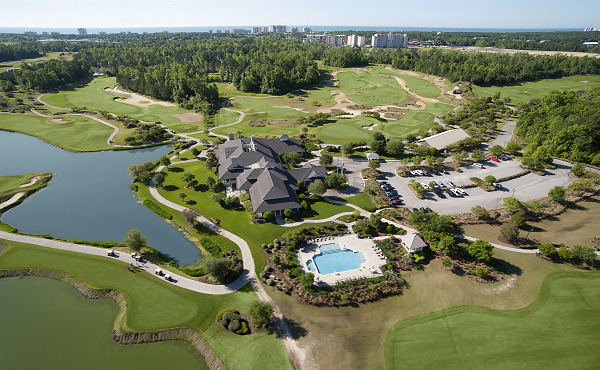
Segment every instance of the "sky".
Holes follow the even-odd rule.
[[[245,0],[210,1],[206,0],[104,0],[100,1],[72,0],[0,0],[3,16],[1,27],[63,28],[68,27],[100,28],[127,27],[181,27],[264,26],[275,24],[293,26],[354,26],[405,27],[476,28],[504,28],[548,29],[600,27],[600,0],[576,0],[568,2],[553,0],[509,0],[495,1],[473,0],[440,0],[414,1],[398,0],[371,2],[352,0],[336,1],[310,0],[297,1]]]

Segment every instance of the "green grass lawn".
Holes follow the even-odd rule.
[[[362,192],[359,194],[351,197],[343,198],[339,199],[348,203],[353,204],[364,209],[373,207],[377,207],[376,206],[372,201],[371,196],[366,193]]]
[[[572,90],[570,91],[585,90],[600,87],[600,76],[592,75],[577,75],[559,78],[549,79],[532,82],[527,82],[513,85],[484,87],[480,86],[473,86],[473,92],[478,95],[491,96],[499,92],[501,93],[501,98],[510,97],[512,100],[511,104],[515,104],[527,102],[535,98],[541,98],[543,95],[552,90]]]
[[[112,77],[100,77],[94,79],[83,87],[68,91],[63,91],[53,94],[45,95],[41,100],[53,106],[68,108],[77,107],[86,107],[89,109],[102,111],[103,110],[120,115],[127,115],[140,120],[156,122],[159,121],[168,126],[181,124],[180,120],[172,115],[178,113],[187,113],[191,111],[178,107],[139,107],[126,103],[118,102],[113,99],[114,95],[104,91],[104,88],[110,87],[116,84],[116,78]]]
[[[363,127],[376,123],[378,124],[382,122],[370,117],[359,116],[355,118],[340,118],[331,123],[327,123],[317,127],[310,129],[310,133],[313,133],[325,143],[338,144],[343,144],[352,141],[365,140],[368,144],[372,139],[373,131],[364,129]]]
[[[400,102],[404,100],[406,96],[405,92],[397,81],[391,76],[384,76],[375,74],[368,72],[362,72],[361,74],[354,72],[339,72],[337,76],[339,83],[339,88],[345,92],[347,97],[358,104],[363,104],[372,106],[392,104]]]
[[[51,178],[51,174],[46,172],[38,173],[6,176],[0,176],[0,203],[1,203],[9,199],[15,194],[21,192],[39,188]],[[29,184],[32,179],[37,176],[41,176],[41,178],[37,179],[35,183],[29,186],[19,187],[21,185]]]
[[[385,345],[386,369],[475,369],[479,368],[494,369],[593,369],[600,363],[600,322],[597,318],[600,307],[600,274],[595,273],[558,273],[547,278],[536,301],[526,308],[514,311],[503,311],[474,307],[460,307],[433,313],[401,321],[390,330]]]
[[[240,115],[239,113],[225,110],[224,109],[220,109],[215,121],[217,126],[219,126],[232,123],[239,119]]]
[[[144,272],[133,273],[126,270],[125,263],[110,258],[63,251],[14,242],[10,242],[12,246],[0,256],[0,268],[41,268],[55,270],[70,274],[80,279],[93,288],[103,288],[119,290],[123,293],[127,301],[127,314],[123,324],[126,331],[137,331],[154,330],[175,327],[188,327],[199,332],[215,352],[231,369],[282,368],[290,369],[290,365],[283,344],[276,338],[263,333],[249,336],[240,336],[222,331],[214,322],[215,314],[225,308],[234,307],[243,313],[247,311],[250,303],[259,299],[249,286],[237,292],[225,295],[205,295],[177,287]],[[268,356],[262,354],[268,350]]]
[[[0,128],[2,129],[15,131],[37,137],[44,141],[71,151],[88,151],[109,150],[111,147],[107,145],[107,140],[114,129],[88,118],[80,116],[55,116],[52,118],[62,118],[70,122],[67,123],[50,123],[48,118],[26,114],[3,114],[0,123]]]
[[[23,63],[36,63],[42,61],[50,60],[54,59],[67,60],[71,60],[74,56],[70,53],[63,53],[66,55],[60,56],[61,52],[50,52],[46,55],[38,58],[28,59],[17,61],[4,62],[0,63],[0,72],[3,72],[10,68],[15,68],[19,67]]]
[[[400,120],[396,121],[391,120],[380,124],[374,129],[383,132],[388,138],[404,138],[410,134],[416,134],[421,130],[428,130],[436,125],[434,119],[436,115],[443,115],[451,112],[454,106],[442,103],[426,103],[426,108],[423,110],[409,110]]]
[[[417,95],[431,98],[435,98],[441,95],[441,91],[440,88],[431,82],[424,79],[415,77],[405,74],[395,72],[387,69],[383,66],[376,66],[372,67],[375,72],[387,75],[396,76],[404,80],[411,90],[413,92]]]
[[[163,187],[158,189],[161,195],[172,202],[183,204],[178,196],[181,191],[187,195],[185,207],[197,207],[199,212],[207,218],[215,217],[221,220],[221,227],[243,238],[249,244],[254,259],[257,273],[261,271],[266,263],[266,258],[259,246],[264,243],[272,243],[274,239],[280,238],[283,233],[293,229],[280,226],[274,223],[268,223],[251,225],[248,213],[241,207],[235,210],[221,208],[212,199],[213,193],[209,191],[196,191],[184,189],[184,184],[180,178],[183,173],[189,170],[202,185],[209,175],[216,176],[207,170],[203,162],[194,163],[174,165],[162,171],[167,175]],[[314,211],[320,213],[310,217],[317,218],[322,218],[321,214],[328,215],[338,213],[334,208],[327,205],[318,205]],[[348,207],[337,205],[339,212],[345,212]]]

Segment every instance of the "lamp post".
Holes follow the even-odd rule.
[[[515,189],[514,187],[513,192],[511,196],[512,197],[514,197],[514,194],[516,190],[516,187]]]
[[[525,238],[525,240],[527,240],[530,233],[531,232],[534,230],[534,227],[531,227],[527,234]]]

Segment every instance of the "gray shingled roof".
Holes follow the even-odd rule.
[[[313,181],[314,179],[323,178],[323,179],[327,177],[327,173],[325,168],[321,166],[317,166],[310,163],[309,163],[300,168],[289,170],[289,174],[297,181]]]

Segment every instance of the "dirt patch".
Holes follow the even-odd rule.
[[[54,118],[49,120],[49,122],[53,123],[57,123],[62,124],[71,122],[71,121],[63,119],[64,118]]]
[[[148,98],[142,96],[134,93],[128,93],[120,90],[115,86],[112,88],[106,88],[105,91],[109,93],[122,98],[123,99],[117,99],[116,101],[125,103],[140,107],[157,106],[171,107],[175,107],[176,105],[171,103],[159,101],[148,100]]]
[[[358,92],[355,94],[360,95],[364,95],[367,93],[363,92]]]
[[[180,120],[180,122],[184,123],[197,122],[201,120],[202,120],[202,115],[199,113],[178,113],[172,115]]]

